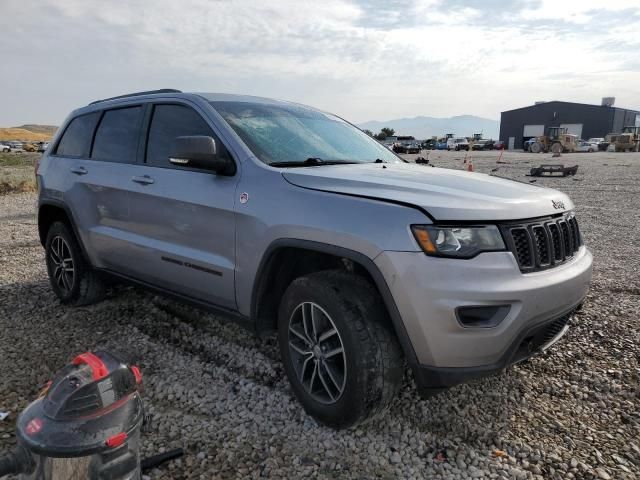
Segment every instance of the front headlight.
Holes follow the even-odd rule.
[[[471,258],[482,252],[493,251],[504,251],[506,248],[498,227],[494,225],[478,226],[464,226],[456,227],[452,226],[418,225],[412,225],[411,229],[418,243],[426,254],[436,256],[462,258]]]

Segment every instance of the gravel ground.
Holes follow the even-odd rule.
[[[42,383],[78,352],[101,348],[113,350],[140,364],[144,374],[144,396],[153,421],[143,439],[143,456],[180,446],[188,452],[183,458],[149,472],[150,478],[251,478],[263,476],[278,478],[395,478],[640,479],[640,391],[639,380],[640,254],[640,154],[564,154],[560,162],[581,165],[575,178],[538,179],[536,184],[557,188],[570,194],[577,206],[577,214],[585,240],[595,255],[594,283],[582,311],[575,315],[568,335],[548,353],[493,377],[460,386],[429,400],[419,399],[409,379],[389,411],[374,422],[340,433],[319,426],[304,414],[285,380],[275,339],[259,340],[237,326],[136,288],[118,287],[101,304],[77,309],[60,306],[49,288],[35,225],[33,193],[0,196],[0,409],[12,412],[8,419],[0,422],[0,452],[14,445],[15,416],[33,399]],[[474,169],[528,182],[525,174],[534,164],[550,162],[550,156],[508,152],[497,163],[499,152],[474,153]],[[431,152],[430,161],[440,167],[463,168],[464,152]]]

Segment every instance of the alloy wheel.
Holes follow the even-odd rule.
[[[52,266],[52,273],[53,279],[57,286],[65,293],[70,293],[74,285],[75,275],[74,264],[69,245],[61,236],[57,236],[52,239],[49,256]]]
[[[326,311],[313,302],[303,302],[295,308],[289,320],[288,343],[291,359],[299,381],[313,399],[324,404],[332,404],[338,401],[345,389],[347,372],[346,358],[344,346],[336,325]]]

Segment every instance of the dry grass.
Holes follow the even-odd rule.
[[[34,180],[24,180],[17,182],[10,180],[7,181],[3,180],[0,183],[0,195],[4,195],[18,193],[27,193],[36,191],[36,185]]]
[[[15,153],[0,153],[0,195],[4,195],[16,193],[32,192],[36,191],[36,185],[33,171],[35,162],[40,156],[40,154],[35,154],[23,153],[19,154]]]
[[[51,137],[54,135],[58,128],[57,126],[50,125],[28,124],[24,124],[26,125],[21,125],[14,128],[24,129],[29,131],[35,133],[45,134]]]
[[[42,133],[36,133],[25,129],[19,128],[0,128],[0,141],[8,141],[12,140],[29,141],[37,142],[38,141],[48,141],[52,138],[50,134]]]

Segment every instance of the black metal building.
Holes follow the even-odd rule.
[[[501,113],[500,138],[509,149],[522,149],[525,141],[533,137],[546,134],[548,127],[568,127],[568,132],[584,139],[605,137],[608,133],[621,133],[624,126],[640,126],[640,111],[626,109],[605,105],[595,105],[556,101],[548,101],[529,106],[507,111]]]

